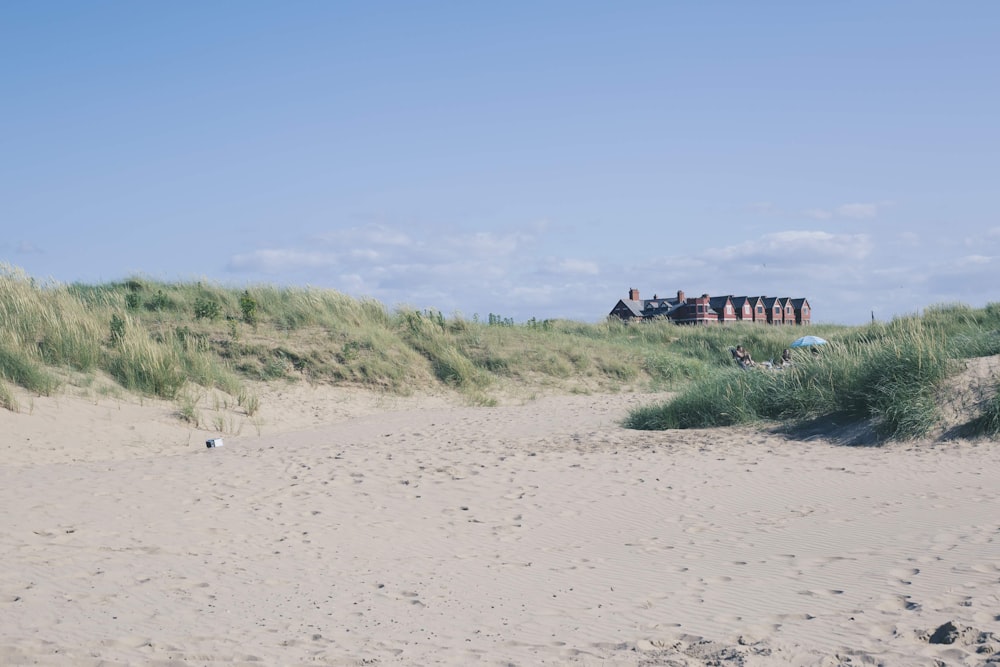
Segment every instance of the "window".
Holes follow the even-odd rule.
[[[726,308],[726,313],[729,314],[733,314],[734,312],[733,306],[731,305],[727,305]]]
[[[763,314],[763,307],[761,306],[757,306],[757,314]]]

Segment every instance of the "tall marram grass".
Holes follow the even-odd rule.
[[[127,389],[171,399],[188,380],[232,389],[238,384],[232,372],[215,357],[187,347],[163,323],[162,313],[129,307],[126,297],[135,293],[134,285],[85,286],[36,281],[15,267],[0,264],[0,375],[13,383],[40,394],[50,394],[58,388],[65,374],[59,369],[69,369],[86,373],[105,371]],[[158,308],[177,301],[164,297],[158,301],[154,298]]]
[[[634,410],[627,419],[626,426],[639,429],[692,428],[751,423],[760,420],[785,420],[798,421],[834,415],[860,420],[872,420],[878,437],[902,439],[925,436],[941,419],[934,397],[946,378],[957,370],[954,344],[943,329],[918,318],[903,318],[886,325],[873,325],[867,328],[851,331],[813,353],[797,349],[793,365],[778,370],[725,368],[693,383],[676,398],[664,404]]]
[[[185,371],[181,346],[173,335],[156,340],[134,326],[129,326],[121,340],[117,341],[107,355],[107,370],[126,389],[171,399],[175,398],[187,380],[188,375]]]
[[[218,388],[236,397],[246,382],[302,379],[311,382],[348,383],[400,394],[438,385],[464,392],[481,404],[491,387],[566,385],[605,390],[648,381],[658,387],[671,387],[697,376],[704,362],[665,347],[676,335],[674,326],[627,327],[619,322],[586,323],[534,320],[516,327],[511,319],[491,315],[489,323],[404,307],[392,312],[378,302],[351,298],[334,290],[256,286],[229,288],[203,282],[169,283],[141,276],[103,285],[40,283],[13,266],[0,266],[0,378],[39,393],[51,393],[75,371],[91,375],[102,371],[127,390],[179,400],[185,383]]]
[[[966,432],[972,436],[981,435],[994,436],[1000,433],[1000,382],[994,388],[994,394],[985,403],[982,407],[982,412],[978,415],[966,425]]]
[[[489,404],[491,390],[512,387],[610,391],[631,387],[680,392],[671,402],[635,411],[626,421],[632,428],[690,428],[774,420],[798,421],[832,414],[872,421],[882,437],[915,437],[927,432],[939,419],[934,393],[954,368],[954,359],[1000,353],[1000,304],[978,309],[952,303],[930,307],[923,314],[863,327],[812,325],[808,331],[832,341],[817,356],[799,350],[794,365],[778,372],[739,371],[728,350],[741,343],[760,361],[776,358],[803,329],[749,324],[685,328],[662,320],[629,325],[611,317],[593,324],[560,320],[530,320],[522,325],[491,313],[488,322],[406,307],[391,311],[376,301],[355,299],[333,290],[263,286],[225,287],[204,282],[170,283],[139,276],[101,286],[37,281],[15,267],[0,264],[0,404],[13,409],[12,385],[48,395],[70,378],[105,373],[128,390],[179,401],[182,413],[186,396],[201,395],[194,387],[215,388],[235,397],[255,395],[245,385],[256,380],[348,384],[405,394],[422,388],[447,387],[462,392],[478,404]],[[987,433],[1000,433],[1000,405],[985,408],[976,426]],[[247,413],[259,410],[258,401],[248,402]]]
[[[13,392],[7,383],[1,380],[0,381],[0,407],[12,412],[19,412],[20,406]]]

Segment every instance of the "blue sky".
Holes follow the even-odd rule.
[[[1000,2],[543,2],[537,3],[219,2],[3,2],[0,10],[0,259],[40,279],[95,283],[142,275],[167,280],[207,280],[227,285],[309,285],[450,314],[599,320],[634,286],[645,297],[673,292],[808,297],[819,322],[854,324],[952,302],[981,306],[1000,299]]]

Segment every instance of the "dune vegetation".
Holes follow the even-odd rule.
[[[920,438],[949,427],[952,435],[972,436],[1000,434],[1000,404],[996,376],[980,387],[960,386],[969,360],[1000,354],[1000,303],[979,310],[958,304],[929,307],[922,316],[898,317],[890,322],[825,330],[821,335],[830,341],[827,345],[796,350],[790,365],[772,369],[760,366],[745,371],[735,367],[717,368],[686,386],[670,401],[636,410],[628,418],[625,425],[638,429],[698,428],[776,421],[793,428],[815,423],[868,424],[874,441]],[[969,394],[955,423],[950,423],[942,407],[955,403],[955,394]],[[773,327],[762,331],[768,339],[775,334]]]
[[[624,425],[637,429],[698,428],[770,421],[798,424],[826,417],[870,422],[880,439],[922,437],[941,424],[940,393],[969,358],[1000,354],[1000,303],[978,310],[959,305],[933,307],[916,316],[859,327],[812,325],[807,331],[830,340],[818,355],[797,351],[794,364],[779,371],[739,370],[728,350],[740,342],[759,360],[775,359],[804,329],[743,324],[714,327],[681,327],[665,321],[625,324],[613,318],[593,324],[562,320],[529,320],[520,324],[498,314],[465,316],[404,307],[391,310],[377,301],[352,298],[334,290],[261,285],[235,289],[205,282],[164,282],[142,277],[98,285],[40,282],[15,267],[0,265],[0,406],[18,410],[14,387],[47,396],[66,386],[111,388],[176,401],[181,419],[192,415],[191,386],[225,393],[251,417],[260,404],[254,388],[259,381],[298,381],[356,386],[400,395],[429,390],[456,390],[472,404],[491,405],[505,392],[654,390],[676,392],[668,401],[634,411]],[[1000,404],[993,387],[976,400],[963,433],[992,435],[1000,432]]]

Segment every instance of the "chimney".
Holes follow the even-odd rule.
[[[634,301],[639,301],[639,290],[634,288],[629,288],[629,300]]]
[[[682,290],[678,290],[677,293],[677,300],[679,304],[682,304],[686,302],[685,295],[685,294]]]

